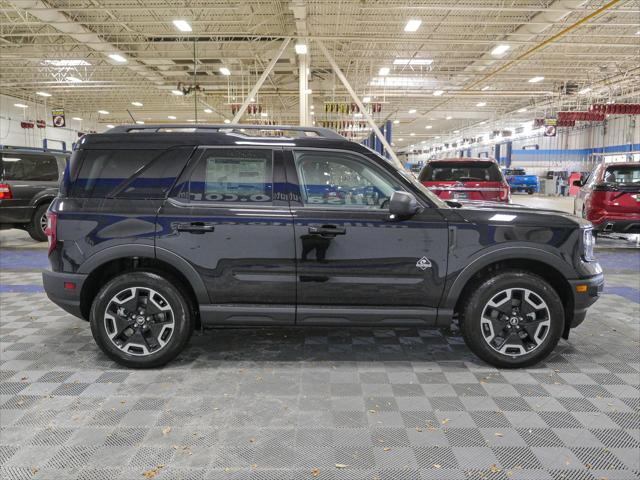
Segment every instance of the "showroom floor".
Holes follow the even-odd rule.
[[[94,344],[87,324],[55,307],[43,294],[39,270],[46,266],[46,246],[32,242],[22,231],[0,231],[0,299],[2,303],[0,330],[0,478],[164,479],[399,479],[637,479],[640,475],[640,276],[640,251],[625,239],[600,239],[597,255],[606,272],[606,294],[592,307],[585,323],[560,344],[547,362],[526,370],[499,370],[482,363],[469,352],[460,337],[445,331],[382,328],[218,330],[195,334],[187,351],[166,368],[147,371],[124,370],[106,358]],[[561,200],[545,199],[551,205],[566,209]],[[517,196],[513,203],[527,203],[532,197]]]

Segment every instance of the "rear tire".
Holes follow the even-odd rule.
[[[564,310],[562,302],[558,294],[546,280],[532,273],[521,270],[506,270],[491,275],[477,282],[465,302],[461,312],[461,330],[467,346],[480,358],[493,366],[507,368],[520,368],[536,364],[548,356],[556,346],[564,330]]]
[[[26,230],[31,237],[33,239],[40,242],[44,242],[48,240],[45,231],[47,223],[46,213],[50,204],[42,204],[37,207],[32,218],[31,222],[27,225]]]
[[[529,189],[528,191],[527,189],[527,192],[529,195],[533,195],[534,194],[534,190],[533,189]]]
[[[92,334],[97,344],[108,357],[122,365],[133,368],[152,368],[164,365],[179,355],[188,342],[194,329],[194,319],[193,310],[186,296],[168,279],[156,273],[141,271],[137,271],[120,275],[109,281],[98,293],[93,301],[90,316],[90,322]]]

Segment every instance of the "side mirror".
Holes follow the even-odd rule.
[[[418,204],[416,199],[411,193],[400,191],[394,191],[390,199],[389,206],[389,210],[390,214],[399,217],[408,217],[414,215],[418,210]]]
[[[580,180],[574,180],[573,182],[573,186],[580,187],[584,186],[583,185],[583,182]]]

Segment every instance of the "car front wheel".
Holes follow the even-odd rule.
[[[496,367],[515,368],[530,366],[546,358],[556,346],[561,336],[564,326],[564,309],[558,294],[547,281],[535,274],[520,270],[509,270],[496,273],[478,283],[466,301],[462,310],[461,329],[466,343],[477,356]]]
[[[192,333],[194,325],[192,311],[185,295],[169,280],[153,272],[131,272],[113,278],[100,290],[93,302],[90,317],[91,331],[96,342],[106,355],[115,361],[125,366],[135,368],[149,368],[161,366],[175,358],[185,347]]]

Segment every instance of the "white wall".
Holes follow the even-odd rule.
[[[20,100],[8,96],[0,95],[0,144],[5,145],[33,147],[41,148],[43,144],[42,140],[46,137],[49,141],[49,148],[60,149],[61,145],[59,141],[66,141],[68,151],[78,138],[78,132],[87,132],[96,128],[95,122],[85,120],[81,121],[71,120],[75,116],[83,118],[83,114],[65,110],[66,127],[58,128],[52,126],[51,109],[60,107],[50,98],[38,97],[37,101],[28,101]],[[47,126],[43,128],[24,129],[20,127],[20,122],[26,120],[45,120]],[[16,103],[27,105],[26,109],[15,107]]]

